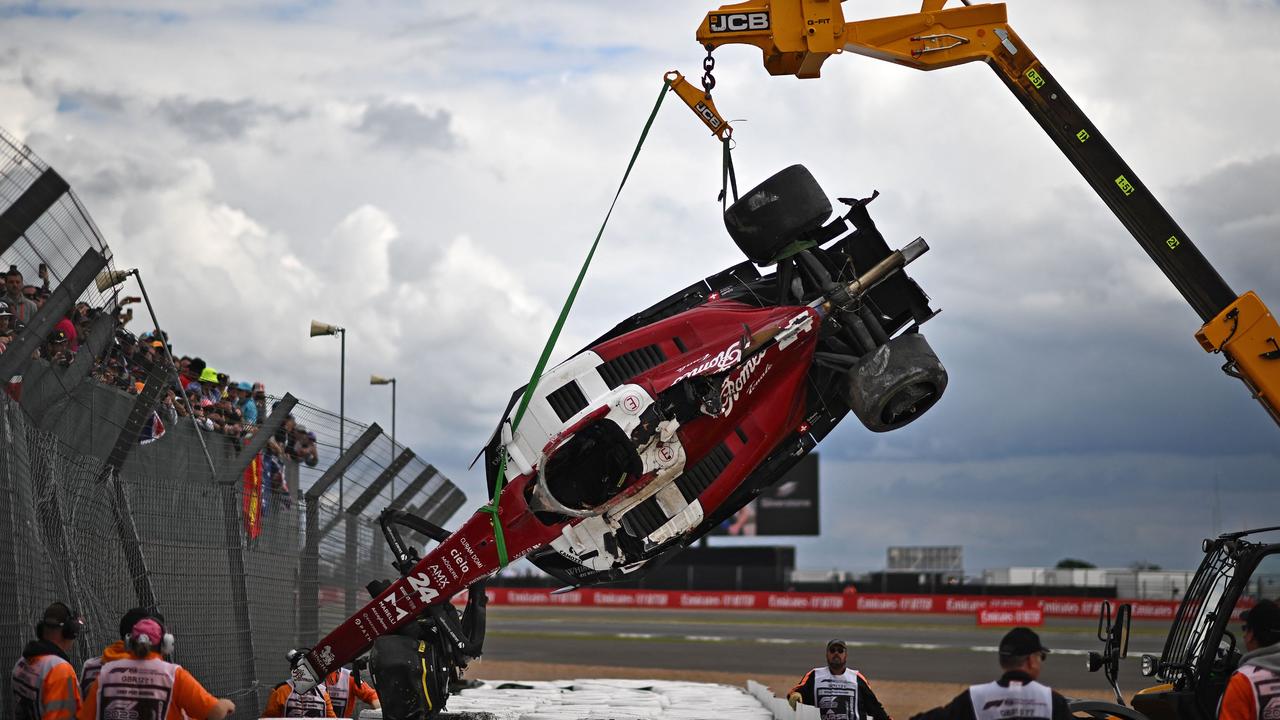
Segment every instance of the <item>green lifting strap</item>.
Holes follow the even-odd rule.
[[[727,212],[728,200],[727,196],[730,188],[732,189],[732,196],[734,204],[739,200],[735,173],[731,156],[731,137],[725,137],[722,141],[723,146],[722,159],[722,187],[718,198],[722,203],[722,212]]]
[[[664,98],[671,85],[665,81],[662,90],[645,124],[614,198],[569,294],[526,387],[511,424],[512,437],[522,419],[577,295],[611,214],[632,169]],[[506,445],[502,440],[501,428],[499,434],[499,463],[492,500],[480,510],[490,514],[500,569],[510,564],[498,509],[504,484],[507,459]]]

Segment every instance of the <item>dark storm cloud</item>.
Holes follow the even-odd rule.
[[[1275,188],[1280,187],[1280,155],[1268,155],[1260,158],[1229,163],[1175,191],[1171,197],[1171,205],[1186,209],[1188,215],[1183,227],[1237,293],[1250,289],[1263,290],[1274,286],[1274,279],[1280,275],[1280,256],[1271,244],[1258,240],[1280,237],[1280,214],[1274,200]],[[1274,307],[1277,298],[1264,294],[1263,299]]]
[[[292,120],[305,116],[305,112],[287,110],[283,108],[259,103],[248,99],[233,101],[210,99],[193,101],[186,98],[162,100],[158,108],[167,121],[194,140],[209,142],[216,142],[239,139],[264,119]]]
[[[1058,192],[1049,214],[995,224],[960,218],[925,218],[920,224],[948,228],[913,273],[944,311],[922,328],[950,374],[950,385],[941,402],[916,424],[886,435],[872,435],[850,417],[823,450],[843,458],[920,458],[955,460],[1033,456],[1059,453],[1160,452],[1217,454],[1274,452],[1277,429],[1242,384],[1219,371],[1223,358],[1203,352],[1193,336],[1202,323],[1125,230],[1088,191],[1075,189]],[[1271,303],[1279,292],[1280,256],[1257,239],[1280,233],[1280,218],[1267,194],[1280,182],[1280,157],[1230,165],[1170,195],[1165,203],[1237,293],[1252,288]]]
[[[440,109],[434,112],[424,112],[414,105],[397,101],[379,101],[370,105],[365,111],[357,131],[370,137],[377,143],[388,147],[413,150],[428,149],[449,150],[458,146],[458,140],[450,129],[451,115],[447,110]]]
[[[169,187],[182,179],[183,174],[173,169],[159,167],[141,160],[126,157],[113,159],[109,164],[101,164],[91,169],[77,181],[77,190],[88,197],[105,200],[122,197],[128,197]]]
[[[822,537],[796,539],[810,567],[850,567],[868,569],[883,567],[886,547],[893,545],[963,545],[967,573],[1008,565],[1052,565],[1066,556],[1081,557],[1102,566],[1126,566],[1135,561],[1150,561],[1171,569],[1191,569],[1197,561],[1200,538],[1220,532],[1274,524],[1268,510],[1280,502],[1280,490],[1270,478],[1275,456],[1255,455],[1224,459],[1172,454],[1079,454],[958,463],[898,462],[837,462],[821,459]]]

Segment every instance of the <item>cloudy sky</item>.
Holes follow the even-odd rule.
[[[479,504],[484,494],[481,473],[466,469],[515,387],[525,381],[606,209],[667,69],[698,75],[703,55],[692,36],[710,2],[486,2],[123,0],[0,2],[0,123],[61,171],[84,200],[123,267],[140,267],[177,350],[326,407],[337,408],[338,343],[306,336],[311,318],[348,327],[348,415],[389,426],[389,394],[364,381],[372,373],[399,378],[397,437],[444,470]],[[851,55],[829,59],[821,80],[769,77],[753,47],[719,49],[715,101],[736,124],[738,179],[748,187],[793,162],[807,165],[832,196],[882,194],[871,210],[895,247],[921,234],[933,247],[912,272],[943,312],[925,330],[952,376],[947,396],[924,420],[890,435],[871,435],[850,419],[822,444],[823,537],[798,541],[801,568],[882,568],[887,545],[963,544],[968,570],[1082,557],[1104,566],[1143,561],[1187,568],[1210,532],[1280,522],[1280,429],[1192,338],[1199,320],[989,69],[975,64],[926,74]],[[1211,0],[1050,3],[1010,0],[1011,23],[1239,293],[1251,288],[1280,305],[1280,215],[1273,195],[1280,182],[1278,5],[1270,0]],[[555,356],[562,359],[623,318],[693,280],[740,261],[718,215],[719,145],[673,97],[665,104],[621,200]],[[865,18],[913,11],[910,1],[860,0],[843,8]]]

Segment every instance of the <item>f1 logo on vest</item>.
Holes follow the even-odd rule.
[[[709,20],[709,30],[713,33],[720,33],[737,32],[769,29],[770,25],[769,12],[749,12],[742,13],[711,14]]]

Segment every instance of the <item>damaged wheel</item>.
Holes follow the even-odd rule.
[[[946,388],[948,377],[945,369],[923,335],[912,333],[892,339],[872,352],[858,359],[846,373],[846,401],[862,423],[873,432],[886,432],[902,427],[918,418],[938,401]]]
[[[746,256],[758,265],[773,264],[782,250],[805,234],[822,226],[832,212],[830,201],[805,166],[797,164],[778,172],[744,195],[726,210],[724,217],[726,228],[734,241]]]

